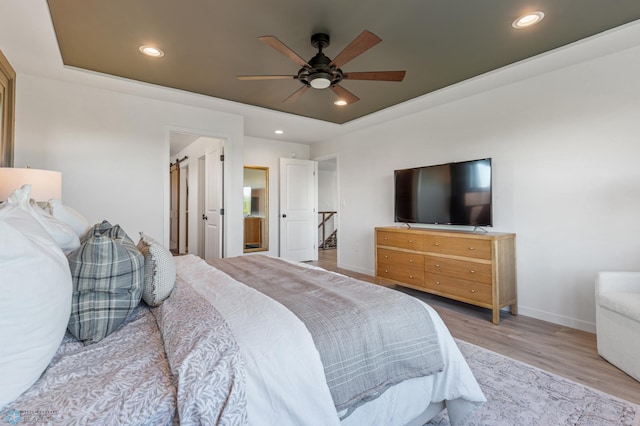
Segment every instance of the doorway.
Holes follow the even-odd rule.
[[[223,257],[223,237],[224,233],[223,208],[224,193],[223,172],[223,160],[224,140],[200,135],[169,131],[171,158],[176,158],[170,169],[170,249],[177,254],[193,254],[205,259],[213,259]]]
[[[337,264],[337,255],[339,244],[339,208],[338,185],[338,160],[336,155],[331,155],[318,159],[318,256],[326,263]]]
[[[181,163],[188,158],[184,157],[170,164],[170,251],[175,255],[187,252],[188,243],[188,165]]]

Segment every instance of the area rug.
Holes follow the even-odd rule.
[[[455,339],[480,385],[488,401],[474,413],[470,425],[497,426],[566,426],[570,425],[593,426],[640,426],[640,406],[537,368],[466,342]],[[450,424],[445,410],[429,422],[428,426],[445,426]]]

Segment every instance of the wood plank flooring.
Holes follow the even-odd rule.
[[[395,287],[399,290],[423,300],[434,308],[442,318],[453,336],[463,340],[567,378],[640,405],[640,383],[606,361],[598,355],[595,334],[590,333],[520,315],[513,316],[503,310],[500,325],[493,325],[491,321],[491,311],[413,290]],[[319,262],[313,262],[315,265],[369,282],[374,282],[374,277],[336,267],[336,250],[319,250]]]

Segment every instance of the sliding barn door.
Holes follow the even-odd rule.
[[[179,222],[180,178],[180,167],[178,162],[171,164],[170,169],[170,250],[175,253],[179,253],[179,228],[180,220]]]

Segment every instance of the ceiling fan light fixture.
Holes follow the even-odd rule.
[[[160,57],[164,56],[164,52],[161,49],[154,47],[146,45],[143,45],[139,47],[140,52],[148,56],[155,57]]]
[[[308,79],[309,79],[309,83],[313,88],[318,89],[324,89],[328,88],[331,84],[332,79],[332,75],[328,73],[324,72],[317,72],[310,75]]]
[[[531,12],[517,18],[512,24],[513,28],[519,29],[529,27],[538,23],[543,19],[545,15],[542,11],[537,11],[535,12]]]
[[[347,105],[347,101],[343,99],[339,99],[334,102],[335,105],[339,106],[343,106]]]

